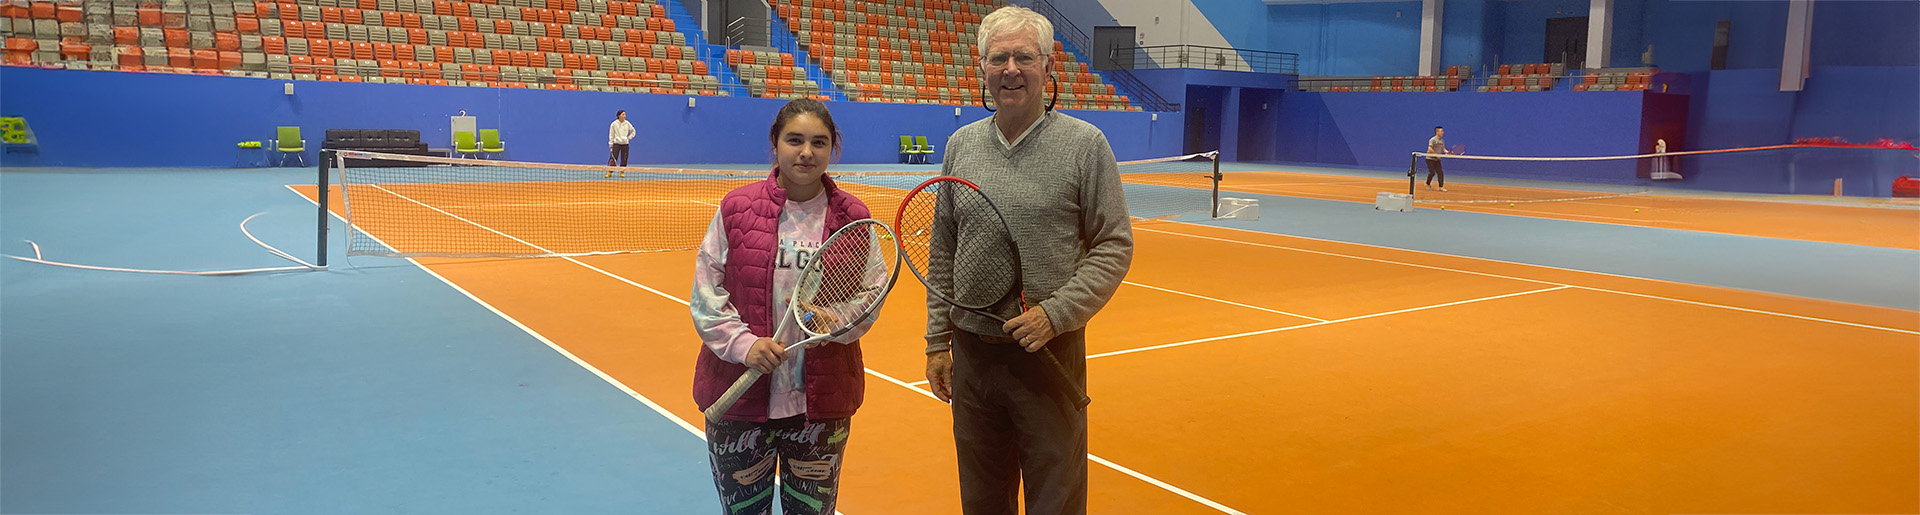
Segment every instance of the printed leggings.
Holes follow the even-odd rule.
[[[778,494],[782,515],[827,515],[835,512],[840,465],[850,428],[850,418],[808,420],[803,415],[761,422],[731,421],[708,422],[706,431],[714,480],[723,506],[723,515],[766,515],[771,513],[775,494],[774,471],[779,470]]]

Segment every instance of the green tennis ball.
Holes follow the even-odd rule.
[[[1516,207],[1516,204],[1510,202],[1509,207]]]
[[[1640,209],[1639,210],[1638,208],[1634,209],[1635,214],[1636,213],[1640,212]]]

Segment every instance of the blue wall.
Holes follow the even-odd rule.
[[[1258,136],[1273,129],[1273,120],[1288,101],[1288,90],[1294,89],[1295,76],[1245,72],[1184,69],[1149,69],[1134,71],[1142,82],[1165,95],[1169,101],[1182,104],[1183,113],[1161,113],[1154,127],[1155,132],[1172,129],[1184,149],[1186,119],[1197,106],[1207,111],[1205,126],[1199,129],[1207,147],[1195,151],[1220,150],[1222,160],[1242,160],[1241,150],[1243,145],[1254,145],[1247,148],[1249,156],[1271,156],[1277,144],[1277,135]],[[1248,108],[1257,108],[1260,103],[1267,104],[1267,113],[1257,113],[1254,118],[1270,120],[1252,128],[1243,116]],[[1255,136],[1242,136],[1249,131]]]
[[[41,154],[33,164],[49,166],[229,166],[234,162],[235,141],[271,139],[275,125],[299,125],[308,143],[306,162],[312,164],[326,128],[372,128],[417,129],[433,147],[451,146],[447,118],[462,109],[479,118],[480,128],[499,128],[512,160],[586,164],[603,163],[606,155],[605,132],[614,111],[625,108],[639,133],[632,150],[633,163],[748,163],[769,161],[766,127],[784,100],[698,96],[695,108],[688,108],[685,96],[297,81],[292,97],[282,94],[284,81],[166,74],[72,71],[8,67],[1,70],[0,115],[26,117],[39,139]],[[898,134],[924,134],[939,143],[957,127],[989,115],[981,108],[944,106],[834,102],[828,103],[846,139],[842,163],[895,163]],[[1119,160],[1175,155],[1180,147],[1178,123],[1147,123],[1149,113],[1073,111],[1074,115],[1103,128]]]
[[[1910,1],[1883,2],[1815,2],[1812,32],[1816,41],[1812,48],[1812,62],[1817,66],[1920,66],[1920,36],[1916,36],[1916,27],[1920,27],[1920,2]]]
[[[1487,30],[1498,22],[1491,0],[1452,0],[1444,3],[1443,10],[1441,56],[1442,68],[1455,65],[1470,65],[1478,68],[1492,62],[1494,54],[1499,53],[1499,32]]]
[[[1837,137],[1862,143],[1884,138],[1896,141],[1920,143],[1920,84],[1920,68],[1908,67],[1814,67],[1804,92],[1778,92],[1779,69],[1722,70],[1694,74],[1695,98],[1691,110],[1688,140],[1691,148],[1728,148],[1775,145],[1803,138]],[[1831,178],[1846,178],[1848,194],[1887,196],[1892,179],[1901,175],[1920,176],[1920,160],[1913,159],[1912,152],[1806,151],[1682,159],[1682,172],[1699,171],[1687,180],[1703,187],[1741,191],[1804,192],[1830,191]]]
[[[1421,6],[1420,2],[1383,2],[1271,6],[1267,12],[1268,37],[1264,44],[1253,42],[1251,46],[1300,54],[1300,73],[1304,75],[1411,75],[1417,73]]]
[[[1279,117],[1277,161],[1322,163],[1384,169],[1405,169],[1410,163],[1410,152],[1423,151],[1435,125],[1446,126],[1448,145],[1467,145],[1470,154],[1512,156],[1571,156],[1636,154],[1640,148],[1641,92],[1590,92],[1550,91],[1535,93],[1288,93]],[[1461,160],[1447,163],[1447,170],[1473,175],[1495,175],[1574,179],[1601,182],[1630,182],[1635,176],[1632,161],[1575,163],[1547,166]]]
[[[1401,2],[1265,5],[1258,0],[1193,0],[1234,47],[1300,53],[1302,75],[1409,75],[1417,70],[1420,2]],[[1653,63],[1668,71],[1701,71],[1709,68],[1715,24],[1720,20],[1730,21],[1729,69],[1778,68],[1783,54],[1787,3],[1775,1],[1616,0],[1610,66],[1642,66],[1641,54],[1653,45]],[[1476,66],[1542,62],[1546,19],[1587,16],[1590,3],[1584,0],[1451,0],[1445,3],[1442,30],[1442,66],[1471,65]],[[1920,25],[1920,1],[1816,1],[1813,23],[1813,64],[1836,66],[1913,66],[1920,63],[1914,28]],[[1059,0],[1062,5],[1091,0]],[[1102,10],[1099,19],[1101,25],[1109,22]],[[1264,7],[1264,18],[1251,14]]]
[[[1080,31],[1091,37],[1095,26],[1110,26],[1115,25],[1116,21],[1100,0],[1047,0],[1059,12],[1075,24]],[[1012,4],[1032,8],[1034,4],[1034,0],[1008,0]],[[1063,32],[1056,26],[1056,33]]]
[[[1654,63],[1667,71],[1701,71],[1709,68],[1714,27],[1718,19],[1731,22],[1727,69],[1778,68],[1784,51],[1787,3],[1762,1],[1711,2],[1645,1],[1642,39],[1631,56],[1615,54],[1615,65],[1638,65],[1638,52],[1648,44],[1654,45]],[[1827,1],[1814,3],[1812,61],[1815,66],[1914,66],[1920,63],[1920,44],[1916,44],[1915,27],[1920,25],[1920,1]],[[1623,57],[1632,57],[1631,64],[1622,61]]]
[[[1499,49],[1501,63],[1534,63],[1547,62],[1542,60],[1545,43],[1546,20],[1556,18],[1588,16],[1589,2],[1582,0],[1534,0],[1521,2],[1496,2],[1494,7],[1503,10],[1503,25],[1489,27],[1504,34],[1504,46]],[[1627,2],[1616,2],[1617,5]]]

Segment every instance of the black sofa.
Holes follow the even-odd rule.
[[[420,141],[419,130],[395,129],[327,129],[321,149],[356,150],[398,154],[443,157],[438,154],[430,151],[427,143]],[[428,166],[430,163],[381,159],[357,159],[349,158],[346,164],[351,167]]]

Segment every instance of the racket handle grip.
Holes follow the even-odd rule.
[[[755,370],[749,369],[718,399],[703,412],[708,422],[718,422],[764,373]]]
[[[1073,378],[1066,368],[1053,353],[1043,348],[1036,352],[1050,365],[1050,369],[1054,371],[1055,378],[1067,391],[1069,395],[1074,401],[1076,409],[1083,411],[1091,402],[1090,398]]]

